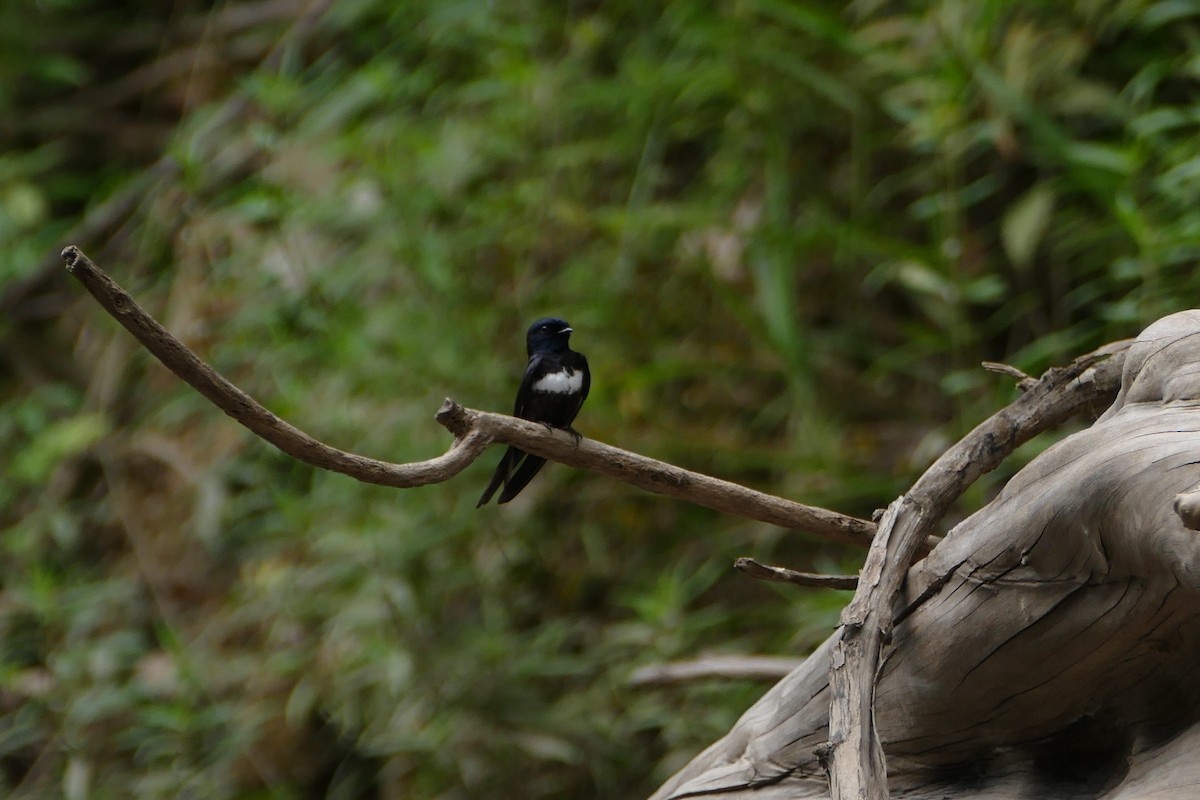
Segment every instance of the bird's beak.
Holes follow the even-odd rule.
[[[573,329],[569,327],[566,327],[560,332],[570,334],[568,333],[573,333]]]

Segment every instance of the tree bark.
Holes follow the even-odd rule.
[[[1200,538],[1187,526],[1196,524],[1200,478],[1200,310],[1170,316],[1147,328],[1127,353],[1118,398],[1094,425],[1054,445],[1019,472],[995,500],[958,525],[928,556],[911,567],[891,610],[890,642],[885,636],[871,703],[862,713],[874,719],[891,797],[1008,800],[1059,798],[1187,800],[1200,796],[1200,761],[1193,756],[1200,734]],[[749,709],[729,734],[706,750],[654,794],[656,800],[719,794],[724,798],[829,798],[830,784],[817,752],[829,754],[830,664],[845,645],[840,631]]]

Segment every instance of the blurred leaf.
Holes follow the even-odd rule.
[[[14,478],[30,484],[43,483],[61,462],[84,451],[109,433],[110,425],[104,414],[95,412],[81,414],[60,420],[49,425],[35,436],[25,448],[15,454],[11,463],[10,473]]]
[[[1050,220],[1055,201],[1055,192],[1049,184],[1039,183],[1012,205],[1003,218],[1001,232],[1001,239],[1006,253],[1014,265],[1019,268],[1025,268],[1029,266]]]

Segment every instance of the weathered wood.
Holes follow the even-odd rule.
[[[891,636],[894,604],[919,543],[927,537],[954,502],[979,477],[998,466],[1013,449],[1046,426],[1046,420],[1058,418],[1075,397],[1088,394],[1094,382],[1080,379],[1117,348],[1108,347],[1079,358],[1066,367],[1049,369],[1040,379],[1024,385],[1021,397],[976,427],[935,461],[906,493],[891,504],[882,518],[865,563],[855,597],[842,612],[840,637],[833,651],[830,673],[831,701],[828,744],[820,755],[829,776],[832,800],[885,800],[889,794],[886,763],[873,716],[875,686],[881,663],[883,643]]]
[[[912,567],[892,613],[891,641],[884,644],[871,708],[886,759],[890,796],[927,800],[953,798],[1020,800],[1050,798],[1190,800],[1200,795],[1200,762],[1193,755],[1200,738],[1200,537],[1184,524],[1200,486],[1200,312],[1186,312],[1163,319],[1143,332],[1125,358],[1120,394],[1096,424],[1054,445],[1018,473],[995,500],[960,524],[923,560]],[[830,681],[825,666],[844,640],[835,635],[747,711],[731,731],[664,785],[654,797],[829,798],[829,786],[816,753],[829,736]]]

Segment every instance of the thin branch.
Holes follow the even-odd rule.
[[[805,659],[786,657],[746,655],[712,655],[691,660],[671,662],[650,665],[639,668],[629,677],[629,685],[637,687],[661,686],[711,679],[773,681],[781,679],[803,663]]]
[[[448,480],[474,461],[492,441],[515,445],[528,452],[572,466],[606,474],[640,488],[724,512],[784,527],[805,530],[832,540],[867,547],[876,527],[869,521],[790,501],[587,439],[577,441],[569,433],[505,415],[468,409],[448,399],[437,413],[437,420],[457,437],[454,444],[446,454],[423,462],[396,464],[365,457],[332,448],[282,420],[214,370],[165,329],[74,245],[62,252],[68,270],[98,302],[170,370],[231,417],[280,450],[308,464],[347,475],[364,482],[400,488],[409,488]]]
[[[816,507],[802,504],[699,473],[586,438],[577,441],[565,431],[547,430],[545,426],[500,414],[474,410],[447,400],[436,419],[458,437],[471,430],[485,430],[495,441],[517,446],[530,453],[574,467],[606,475],[647,491],[683,500],[714,510],[787,528],[801,529],[841,543],[868,548],[875,529],[874,523]]]
[[[1069,366],[1047,370],[1020,398],[979,425],[932,464],[908,492],[892,503],[884,514],[866,560],[855,597],[841,613],[841,635],[831,654],[829,743],[822,753],[830,779],[832,800],[885,800],[889,795],[885,761],[873,718],[874,684],[881,662],[882,645],[890,638],[895,603],[904,578],[918,548],[955,499],[980,476],[995,468],[1011,451],[1037,433],[1087,408],[1096,414],[1095,401],[1115,395],[1129,342],[1118,342],[1076,359]]]
[[[735,560],[735,568],[754,578],[770,581],[786,583],[807,587],[843,590],[855,590],[858,585],[858,576],[842,575],[832,575],[816,573],[806,573],[780,567],[765,565],[751,558],[742,557]]]
[[[984,370],[995,373],[1006,375],[1013,378],[1017,381],[1017,388],[1022,392],[1029,390],[1036,382],[1036,380],[1019,369],[1013,366],[999,362],[984,361],[980,363]]]

